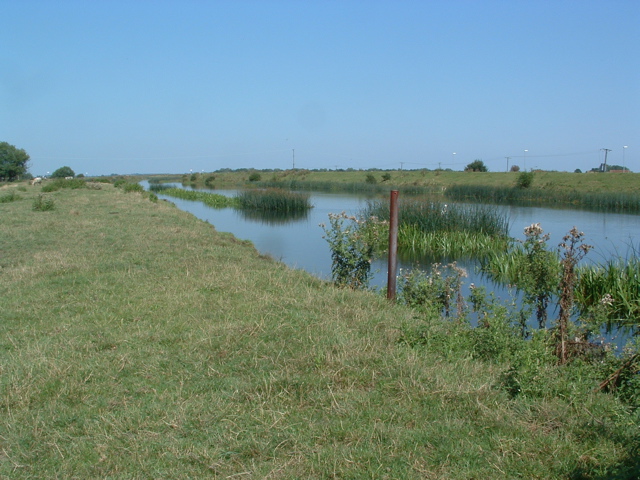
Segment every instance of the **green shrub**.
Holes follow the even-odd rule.
[[[372,173],[368,173],[366,176],[366,183],[371,184],[377,184],[377,180],[373,174]]]
[[[137,192],[141,193],[145,191],[141,184],[127,182],[122,187],[124,192],[127,193],[133,192]]]
[[[534,172],[530,171],[523,171],[518,174],[517,178],[516,183],[517,188],[523,189],[528,188],[533,184],[534,176]]]
[[[44,195],[39,194],[34,201],[33,206],[33,211],[49,211],[55,209],[55,203],[53,199]]]
[[[261,176],[259,173],[255,172],[254,172],[249,175],[248,180],[251,182],[256,182],[261,180]]]

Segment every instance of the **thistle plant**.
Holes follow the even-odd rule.
[[[537,321],[540,329],[546,328],[547,319],[547,308],[551,297],[558,285],[559,266],[557,255],[547,249],[547,242],[550,238],[549,234],[545,234],[539,223],[535,223],[525,228],[524,233],[526,239],[523,243],[525,256],[521,274],[522,282],[521,288],[525,293],[525,301],[535,308]]]
[[[339,214],[329,214],[329,226],[319,224],[325,233],[324,237],[329,244],[332,254],[332,278],[335,284],[354,289],[367,289],[371,276],[371,265],[375,251],[381,247],[383,234],[388,228],[387,222],[381,222],[375,216],[367,219],[360,219],[343,212]]]
[[[567,345],[568,341],[568,333],[570,319],[574,303],[574,290],[577,277],[575,269],[578,262],[588,253],[592,246],[583,244],[584,233],[578,231],[576,227],[574,226],[559,245],[562,255],[561,263],[562,269],[562,275],[559,288],[560,292],[559,305],[560,309],[559,314],[557,334],[556,353],[561,364],[566,362],[568,357]]]

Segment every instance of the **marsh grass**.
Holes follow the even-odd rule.
[[[504,205],[548,205],[555,206],[559,204],[572,207],[591,210],[631,213],[640,213],[640,197],[637,193],[609,191],[605,192],[598,192],[582,191],[576,188],[551,189],[531,188],[519,188],[503,185],[499,186],[485,185],[451,185],[446,190],[445,195],[452,200],[463,201],[483,202]]]
[[[251,245],[241,242],[165,202],[154,203],[106,184],[102,189],[61,190],[55,193],[56,209],[43,216],[30,210],[30,202],[39,192],[29,190],[26,201],[0,203],[0,478],[451,478],[632,478],[638,474],[637,423],[615,396],[592,392],[595,381],[590,370],[559,369],[540,358],[534,370],[521,365],[510,376],[510,385],[523,384],[522,394],[512,395],[501,386],[510,364],[475,356],[469,347],[477,344],[466,325],[420,316],[405,307],[390,305],[376,294],[340,289],[260,255]]]
[[[509,225],[507,217],[494,208],[481,205],[451,205],[426,199],[410,199],[399,202],[398,241],[399,251],[406,254],[430,255],[436,257],[461,258],[487,255],[492,252],[503,251],[508,242],[508,233]],[[374,217],[388,221],[389,217],[388,201],[372,201],[363,212],[363,217]]]
[[[640,325],[640,259],[636,254],[626,259],[618,258],[610,260],[602,264],[594,264],[583,266],[578,269],[579,280],[576,290],[577,299],[583,312],[602,303],[604,298],[610,298],[608,312],[609,320],[613,323],[632,326],[637,329]]]
[[[239,209],[271,212],[290,213],[295,213],[308,211],[311,207],[309,196],[310,195],[281,189],[267,188],[269,189],[256,189],[244,190],[238,193],[235,197]]]
[[[197,191],[193,190],[188,190],[173,187],[167,188],[161,185],[159,186],[152,185],[150,189],[154,192],[173,197],[193,201],[199,201],[212,208],[224,208],[236,206],[238,202],[234,199],[223,195]]]

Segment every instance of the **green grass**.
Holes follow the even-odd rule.
[[[602,264],[584,266],[579,269],[579,282],[577,286],[577,299],[584,309],[597,305],[607,294],[611,296],[611,305],[609,309],[610,319],[615,323],[637,327],[640,325],[640,258],[635,255],[628,259],[616,258]]]
[[[28,190],[24,200],[0,205],[0,478],[13,478],[491,478],[633,478],[638,475],[637,437],[638,421],[614,395],[592,392],[598,381],[590,368],[559,368],[542,360],[530,389],[516,397],[502,387],[509,364],[476,356],[469,328],[423,317],[404,307],[391,305],[377,294],[340,289],[258,254],[250,244],[239,241],[165,202],[153,203],[107,184],[101,189],[63,189],[51,193],[57,208],[48,212],[33,212],[30,205],[40,189]]]

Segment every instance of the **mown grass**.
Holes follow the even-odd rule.
[[[224,234],[164,201],[157,203],[106,184],[101,190],[82,189],[54,191],[55,211],[32,212],[31,201],[39,192],[27,191],[24,201],[0,203],[0,478],[448,478],[631,478],[638,473],[637,424],[626,406],[611,395],[593,392],[595,379],[586,370],[546,366],[534,384],[537,393],[515,396],[499,386],[512,365],[475,355],[468,328],[419,316],[412,310],[390,304],[375,294],[340,289],[258,254],[251,245]]]

